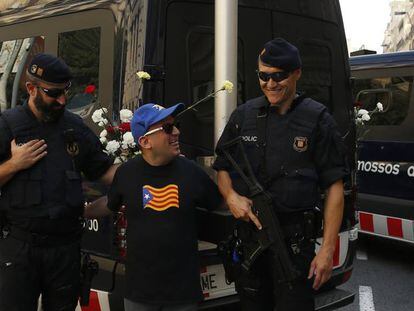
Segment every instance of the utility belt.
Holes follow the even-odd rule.
[[[302,245],[309,245],[309,243],[316,241],[321,225],[319,212],[313,211],[300,211],[302,212],[282,213],[277,214],[283,232],[287,247],[293,255],[300,255]],[[226,278],[229,283],[235,281],[242,276],[244,272],[241,264],[243,260],[243,255],[244,249],[249,247],[254,238],[254,225],[250,222],[239,221],[236,224],[232,234],[224,241],[219,244],[218,250],[223,262],[226,274]]]
[[[61,235],[51,235],[35,233],[26,231],[14,226],[8,226],[3,228],[3,238],[11,237],[18,240],[25,242],[33,246],[46,247],[52,247],[70,244],[80,240],[82,231],[74,232],[69,234]]]

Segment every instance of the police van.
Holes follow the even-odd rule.
[[[406,242],[414,243],[414,110],[413,83],[414,69],[414,51],[364,55],[351,57],[350,62],[354,96],[356,102],[361,108],[372,111],[377,103],[381,101],[384,111],[371,114],[371,120],[365,123],[359,132],[358,146],[357,173],[358,194],[357,205],[359,217],[360,232]]]
[[[67,108],[80,115],[98,133],[99,129],[91,121],[92,112],[101,107],[107,108],[110,115],[116,119],[121,108],[135,109],[140,103],[154,102],[169,106],[179,102],[189,105],[211,93],[223,81],[219,81],[216,74],[233,62],[235,67],[221,76],[233,81],[238,88],[233,97],[218,104],[212,99],[183,115],[181,122],[181,145],[184,155],[205,165],[206,170],[210,170],[214,151],[214,141],[235,106],[261,94],[256,75],[257,57],[264,43],[275,37],[282,36],[300,48],[304,70],[298,88],[314,99],[326,105],[335,118],[347,144],[351,173],[345,182],[345,212],[334,258],[334,269],[332,278],[316,295],[317,310],[329,310],[352,302],[355,294],[336,288],[351,277],[356,239],[354,211],[355,131],[352,115],[353,111],[346,43],[338,0],[238,0],[83,0],[34,0],[29,1],[16,1],[0,12],[0,110],[16,106],[25,98],[24,75],[27,64],[36,53],[45,52],[62,57],[74,72],[72,91]],[[89,310],[123,310],[123,281],[124,267],[120,258],[119,245],[113,242],[119,239],[119,233],[112,217],[87,221],[83,238],[83,251],[90,253],[99,263],[99,272],[93,281]],[[205,299],[200,309],[230,306],[238,301],[233,285],[226,282],[222,265],[217,255],[216,244],[231,232],[233,217],[227,212],[208,213],[200,210],[200,255],[201,259],[200,280]],[[107,190],[95,184],[85,182],[84,189],[89,200],[100,196]],[[226,40],[221,40],[222,52],[215,53],[215,41],[220,34],[235,44],[233,48],[226,48]],[[223,24],[233,20],[237,26],[232,32],[220,27],[220,15],[226,11],[227,16],[221,20]],[[148,72],[152,77],[142,85],[136,74],[140,70]],[[232,9],[224,10],[226,5],[233,5]]]

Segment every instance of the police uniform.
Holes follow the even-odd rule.
[[[0,117],[0,163],[10,158],[10,144],[13,137],[18,145],[34,139],[44,139],[47,145],[47,155],[32,166],[15,174],[13,178],[1,188],[0,203],[1,211],[5,213],[6,223],[3,230],[3,239],[0,239],[0,310],[36,310],[37,300],[41,292],[43,301],[43,310],[75,310],[79,293],[81,224],[79,219],[83,212],[83,199],[81,171],[88,179],[95,180],[102,176],[114,161],[103,152],[100,142],[91,130],[85,125],[80,117],[66,110],[58,122],[42,122],[37,119],[26,102],[22,105],[4,112]],[[30,69],[35,73],[40,67],[43,81],[56,82],[67,81],[70,76],[69,69],[61,60],[49,55],[41,54],[33,59]]]
[[[311,262],[315,256],[313,239],[315,234],[315,206],[320,207],[320,192],[347,174],[344,146],[333,119],[324,105],[302,95],[297,95],[286,114],[277,114],[278,107],[271,106],[265,96],[253,99],[238,107],[232,114],[217,145],[217,158],[213,167],[218,171],[223,170],[229,172],[234,190],[241,195],[249,196],[248,188],[221,151],[222,145],[240,136],[247,157],[259,182],[272,197],[272,203],[282,228],[291,260],[302,276],[292,284],[292,289],[287,288],[286,284],[281,284],[273,276],[277,270],[270,254],[265,252],[254,265],[252,271],[236,281],[236,288],[240,296],[243,310],[310,310],[314,309],[312,284],[313,280],[306,280]],[[241,240],[248,240],[251,224],[240,221],[237,226]],[[237,163],[242,163],[241,154],[234,154]]]

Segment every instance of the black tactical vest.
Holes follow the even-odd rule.
[[[315,131],[321,114],[326,110],[325,106],[309,98],[298,98],[293,104],[294,108],[285,115],[278,115],[263,96],[247,102],[241,111],[239,129],[248,158],[259,181],[270,193],[274,200],[274,205],[278,211],[283,212],[312,209],[318,204],[320,196],[318,186],[318,175],[313,159],[313,151],[315,147]],[[234,186],[236,190],[245,193],[245,188],[237,178]]]
[[[52,124],[38,122],[27,106],[20,106],[3,112],[1,117],[7,124],[17,144],[23,144],[33,139],[44,139],[47,144],[47,155],[30,168],[20,171],[7,183],[1,188],[0,205],[11,215],[31,218],[42,217],[48,217],[52,219],[67,217],[80,217],[83,206],[83,198],[80,174],[76,167],[77,157],[82,148],[80,142],[81,135],[80,130],[82,121],[76,116],[66,111],[59,122]]]

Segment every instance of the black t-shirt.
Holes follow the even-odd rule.
[[[138,156],[124,164],[117,170],[114,180],[108,195],[108,207],[114,211],[118,211],[121,205],[126,205],[127,226],[126,290],[125,297],[133,301],[170,304],[198,302],[202,299],[199,277],[199,269],[197,241],[196,214],[195,206],[209,209],[216,208],[220,204],[221,198],[216,185],[200,167],[183,157],[178,157],[166,166],[151,166],[142,157]]]

